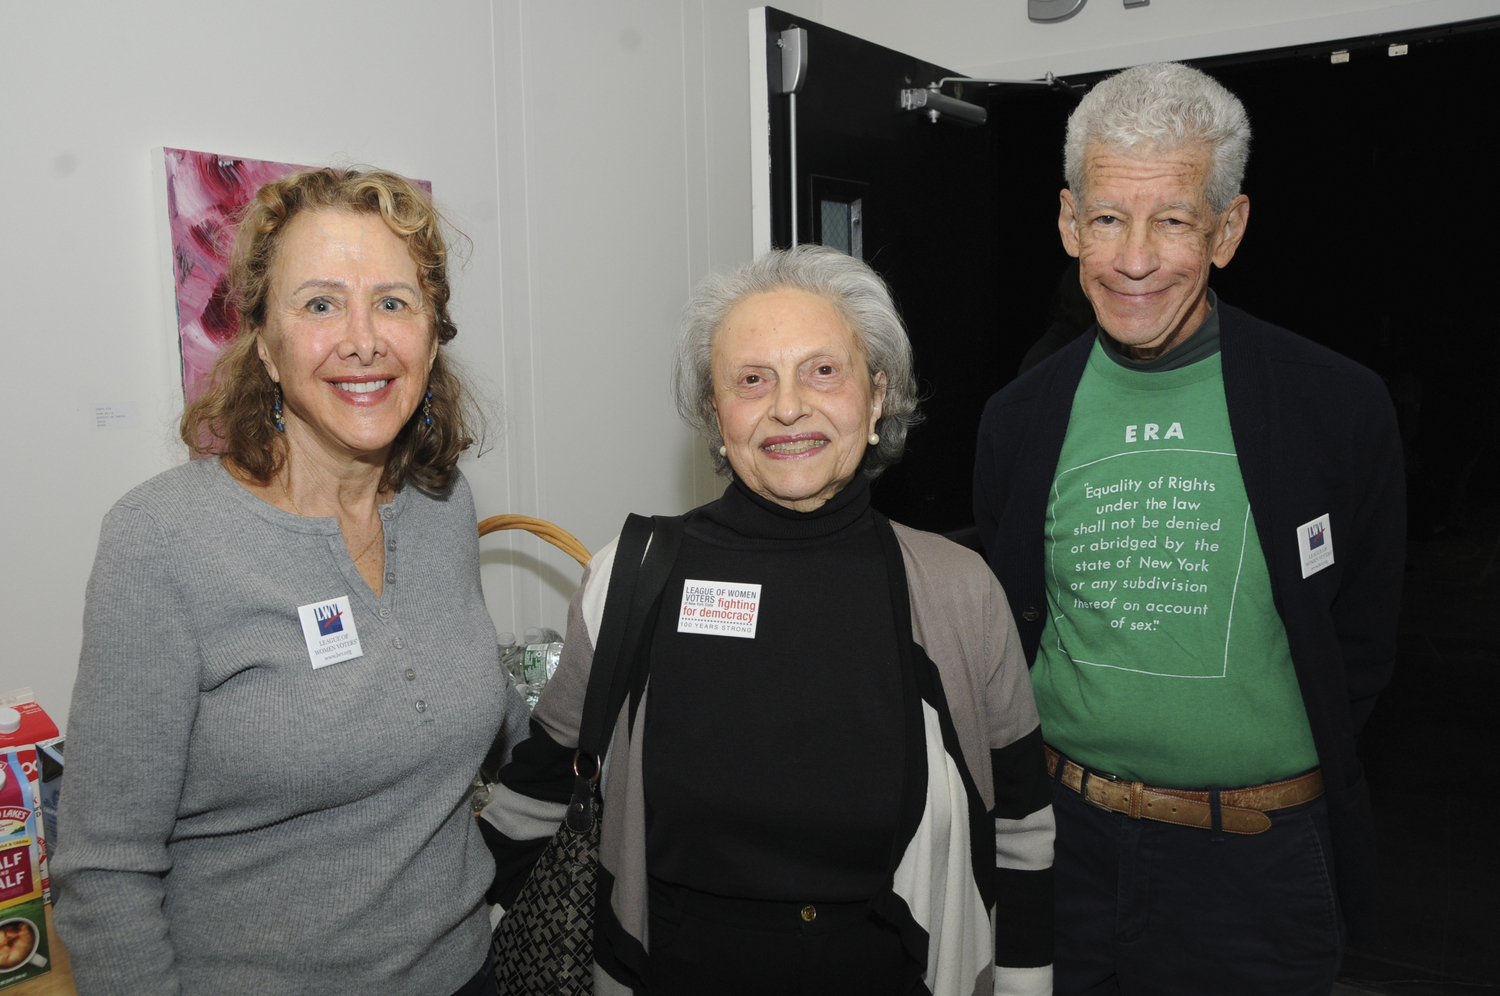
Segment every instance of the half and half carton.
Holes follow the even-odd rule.
[[[50,972],[49,949],[43,893],[38,815],[31,782],[26,773],[18,749],[0,750],[0,990]]]

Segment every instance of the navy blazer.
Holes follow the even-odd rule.
[[[1222,303],[1219,307],[1221,357],[1228,414],[1242,475],[1269,571],[1273,599],[1284,625],[1325,782],[1340,902],[1354,940],[1372,935],[1376,883],[1373,826],[1367,789],[1356,754],[1355,740],[1392,671],[1405,549],[1405,498],[1402,454],[1393,405],[1381,380],[1370,370],[1320,345]],[[1016,380],[988,400],[979,432],[974,479],[974,513],[988,561],[1007,592],[1029,662],[1034,661],[1047,611],[1043,569],[1045,512],[1076,391],[1097,335],[1088,333]],[[1295,529],[1328,512],[1336,560],[1332,566],[1303,579]]]

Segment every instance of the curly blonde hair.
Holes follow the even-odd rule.
[[[286,450],[270,414],[278,393],[257,352],[256,335],[265,328],[273,269],[288,223],[303,210],[329,209],[376,215],[405,242],[416,267],[420,289],[440,347],[429,374],[431,425],[418,410],[395,437],[381,480],[381,489],[396,489],[408,479],[426,489],[441,490],[452,480],[460,455],[482,437],[483,419],[469,389],[440,346],[454,339],[458,331],[449,314],[448,244],[444,232],[448,227],[425,193],[408,180],[388,171],[321,168],[301,171],[263,185],[238,216],[238,230],[229,270],[230,300],[238,315],[238,332],[215,366],[210,387],[185,410],[180,425],[180,436],[196,455],[220,454],[261,485],[273,479],[284,463]]]

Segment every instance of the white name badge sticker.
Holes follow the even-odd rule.
[[[1298,549],[1301,560],[1302,575],[1304,579],[1334,564],[1334,555],[1329,514],[1325,514],[1297,528]]]
[[[313,669],[364,656],[352,613],[349,596],[342,596],[297,607],[311,664]]]
[[[724,582],[685,579],[677,632],[748,638],[753,639],[756,634],[761,588],[760,584]]]

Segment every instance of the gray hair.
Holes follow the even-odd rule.
[[[800,245],[788,250],[773,250],[729,273],[710,275],[698,284],[683,312],[680,335],[673,370],[675,402],[681,418],[705,437],[718,474],[728,473],[728,460],[719,454],[722,439],[713,408],[712,354],[716,335],[729,312],[742,301],[756,294],[792,289],[817,295],[835,308],[865,356],[870,377],[885,372],[886,394],[876,429],[881,441],[867,450],[863,469],[872,478],[901,458],[908,429],[921,420],[910,342],[886,282],[866,263],[837,250],[816,245]]]
[[[1127,152],[1139,144],[1163,153],[1201,142],[1209,147],[1210,168],[1206,192],[1211,210],[1220,214],[1239,193],[1248,161],[1251,132],[1248,115],[1241,101],[1220,83],[1197,69],[1178,63],[1155,63],[1130,68],[1099,83],[1082,101],[1069,118],[1064,151],[1066,183],[1076,196],[1082,196],[1084,185],[1084,160],[1090,146],[1097,144]]]

